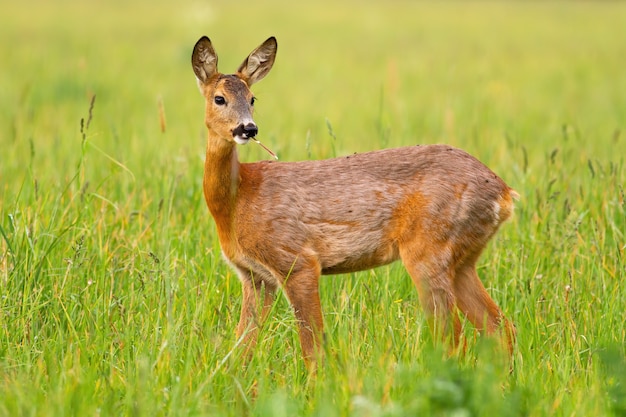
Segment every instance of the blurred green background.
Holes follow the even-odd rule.
[[[507,135],[511,142],[498,157],[519,159],[514,145],[526,144],[528,149],[561,138],[564,125],[572,126],[582,137],[611,138],[624,121],[626,84],[622,63],[626,47],[617,30],[623,22],[626,6],[618,2],[373,2],[234,2],[38,2],[26,1],[4,5],[2,24],[1,122],[3,141],[32,137],[38,150],[67,146],[72,139],[60,134],[72,120],[76,123],[85,114],[91,94],[98,96],[93,130],[103,137],[93,140],[124,161],[140,151],[165,150],[176,152],[185,147],[200,149],[202,101],[197,94],[188,59],[195,40],[206,33],[219,51],[221,71],[233,71],[250,50],[272,34],[279,40],[279,57],[271,76],[254,89],[261,100],[257,117],[263,139],[283,154],[301,157],[308,137],[320,157],[328,153],[326,118],[333,125],[342,152],[362,151],[380,146],[430,142],[444,142],[461,145],[489,156],[489,147],[497,151]],[[606,157],[614,153],[599,140],[586,140],[579,150],[591,157]],[[168,135],[159,135],[157,101],[163,101],[168,124]],[[29,151],[11,145],[10,152],[19,152],[10,161],[22,161]]]

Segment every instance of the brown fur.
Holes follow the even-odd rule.
[[[461,150],[443,145],[417,146],[383,150],[320,161],[239,163],[233,135],[236,127],[252,118],[250,85],[264,77],[273,63],[277,44],[272,37],[249,55],[235,75],[225,76],[217,72],[217,58],[208,38],[202,38],[196,45],[192,59],[193,67],[206,100],[206,123],[209,130],[205,165],[204,190],[207,205],[215,220],[223,253],[237,272],[243,284],[242,312],[237,331],[249,348],[254,346],[257,328],[268,312],[277,289],[283,287],[299,322],[303,355],[309,361],[320,353],[323,323],[318,290],[319,275],[361,271],[401,259],[417,287],[423,307],[432,318],[435,333],[442,338],[450,338],[454,347],[459,343],[461,328],[456,311],[460,310],[478,329],[491,334],[504,327],[504,343],[510,352],[514,346],[515,330],[486,291],[476,273],[475,264],[487,242],[513,211],[513,199],[518,195],[481,162]],[[215,105],[215,95],[224,96],[228,105]]]

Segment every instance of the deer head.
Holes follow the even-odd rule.
[[[192,66],[201,92],[205,98],[206,104],[205,122],[210,132],[219,137],[231,143],[245,144],[259,132],[252,116],[255,98],[249,88],[255,83],[265,77],[272,67],[275,60],[277,49],[277,43],[275,38],[271,37],[250,53],[240,66],[235,74],[226,75],[219,72],[217,68],[218,58],[209,38],[204,35],[195,45],[192,56]]]

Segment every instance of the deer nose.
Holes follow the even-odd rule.
[[[255,137],[258,133],[258,129],[255,123],[251,121],[247,121],[246,124],[242,124],[238,125],[234,130],[233,128],[232,134],[235,139],[236,143],[244,144],[250,139]]]
[[[258,132],[258,128],[257,127],[254,123],[248,123],[244,126],[243,127],[243,131],[246,136],[252,138],[256,136]]]

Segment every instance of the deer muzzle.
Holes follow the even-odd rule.
[[[255,123],[249,122],[244,124],[243,123],[236,127],[232,132],[234,138],[237,143],[242,144],[246,144],[250,139],[255,137],[258,132],[258,128]]]

